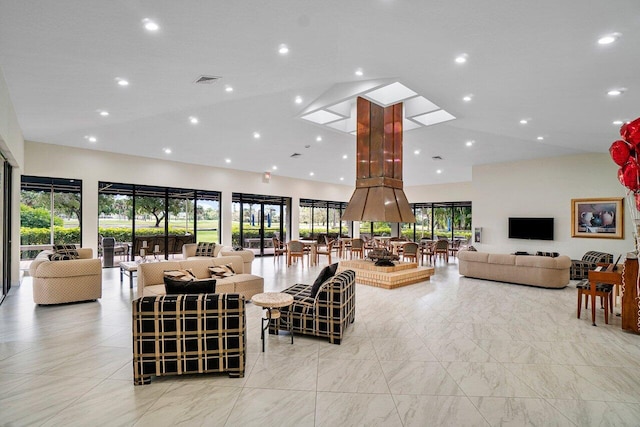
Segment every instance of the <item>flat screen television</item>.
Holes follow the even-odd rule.
[[[516,217],[509,217],[509,238],[518,239],[543,240],[554,240],[554,218],[538,218]]]

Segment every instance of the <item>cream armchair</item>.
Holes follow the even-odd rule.
[[[95,300],[102,297],[102,268],[100,259],[93,259],[93,252],[91,248],[81,248],[77,250],[80,258],[75,260],[49,261],[48,256],[54,251],[42,251],[31,263],[29,273],[33,280],[33,299],[35,304],[57,304],[81,301]]]

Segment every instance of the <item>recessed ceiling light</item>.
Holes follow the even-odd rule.
[[[357,76],[363,76],[363,70],[361,68],[357,68],[359,69],[356,69],[354,74]]]
[[[623,123],[623,121],[621,120],[615,120],[611,123],[614,125],[622,125]]]
[[[340,181],[344,181],[344,177],[340,177]]]
[[[278,168],[275,164],[273,167],[272,165],[272,170],[277,170]]]
[[[613,89],[611,90],[610,90],[606,93],[610,96],[618,96],[622,94],[623,93],[623,89]]]
[[[301,96],[296,96],[295,98],[295,102],[296,104],[300,104],[304,101],[303,100]]]
[[[602,45],[606,45],[610,44],[614,42],[619,38],[620,38],[621,34],[616,32],[617,33],[613,33],[603,36],[598,39],[598,44]]]
[[[536,139],[540,141],[544,140],[544,137],[542,136],[538,136]]]
[[[280,44],[278,50],[278,52],[282,55],[286,55],[289,51],[289,49],[287,45],[285,44]]]
[[[84,137],[86,138],[89,142],[93,143],[97,142],[97,138],[94,136],[88,135]]]
[[[163,150],[165,154],[169,154],[173,151],[169,148],[164,148]]]
[[[261,136],[259,132],[254,132],[253,135],[254,139],[259,139]]]
[[[470,102],[472,99],[472,95],[467,95],[463,97],[463,101],[468,102]]]
[[[106,117],[109,116],[109,112],[104,110],[100,110],[99,112],[100,116]]]
[[[233,92],[233,90],[234,90],[232,86],[226,85],[225,87],[225,91],[228,92]]]
[[[467,141],[465,145],[468,147],[470,147],[474,145],[475,141],[474,140],[471,140]]]
[[[310,176],[314,176],[314,172],[310,172],[309,174]]]
[[[420,150],[414,150],[414,154],[417,155],[421,154],[420,153]]]
[[[468,56],[466,53],[460,55],[455,58],[455,62],[459,64],[462,64],[467,62]]]
[[[528,120],[527,119],[523,119],[518,123],[523,124],[527,124],[528,122]]]
[[[120,78],[119,77],[115,79],[118,85],[123,86],[128,86],[129,84],[129,83],[126,79]]]
[[[345,153],[342,157],[342,159],[347,159],[348,157],[347,153],[346,155]]]
[[[322,137],[321,136],[317,136],[316,138],[316,142],[320,142],[322,141]]]
[[[441,174],[443,172],[441,171],[443,170],[440,169],[436,170],[437,175],[438,174]]]
[[[142,20],[144,27],[147,31],[153,32],[158,30],[159,29],[159,25],[153,21],[147,18],[146,18]]]
[[[189,119],[190,123],[193,124],[197,124],[199,123],[199,119],[198,118],[194,116],[190,116]]]

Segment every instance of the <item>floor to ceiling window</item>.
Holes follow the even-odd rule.
[[[113,237],[116,241],[116,254],[126,255],[130,258],[153,256],[166,258],[170,255],[180,254],[182,244],[198,241],[220,242],[220,211],[219,206],[220,192],[129,184],[99,182],[99,237]]]
[[[54,244],[72,244],[81,245],[81,231],[82,213],[81,209],[82,181],[71,179],[22,176],[21,183],[21,204],[20,208],[21,240],[20,244],[21,260],[32,260],[42,249],[47,249]]]
[[[1,304],[11,287],[11,247],[10,243],[11,229],[11,191],[13,167],[0,154],[0,159],[2,166],[0,169],[0,187],[2,190],[2,194],[0,198],[0,211],[2,214],[0,230],[0,257],[2,264],[0,271],[2,283],[0,297]]]
[[[258,256],[273,255],[273,236],[283,241],[287,241],[287,232],[290,222],[287,218],[291,203],[291,199],[286,197],[238,193],[232,193],[232,242],[234,246],[239,246],[252,251]]]
[[[344,202],[339,202],[308,199],[300,199],[299,234],[301,238],[316,238],[321,235],[327,235],[330,237],[345,236],[350,234],[347,226],[347,222],[341,219],[347,204]]]
[[[413,240],[445,238],[451,240],[468,240],[471,236],[471,227],[472,209],[471,202],[465,201],[461,202],[419,203],[411,204],[416,218],[416,224],[402,224],[401,228],[403,236]]]

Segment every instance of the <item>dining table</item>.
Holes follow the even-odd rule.
[[[309,265],[314,267],[317,263],[317,247],[318,243],[316,240],[306,239],[300,239],[299,242],[301,242],[305,247],[306,248],[304,249],[309,248],[309,252],[310,260]]]

